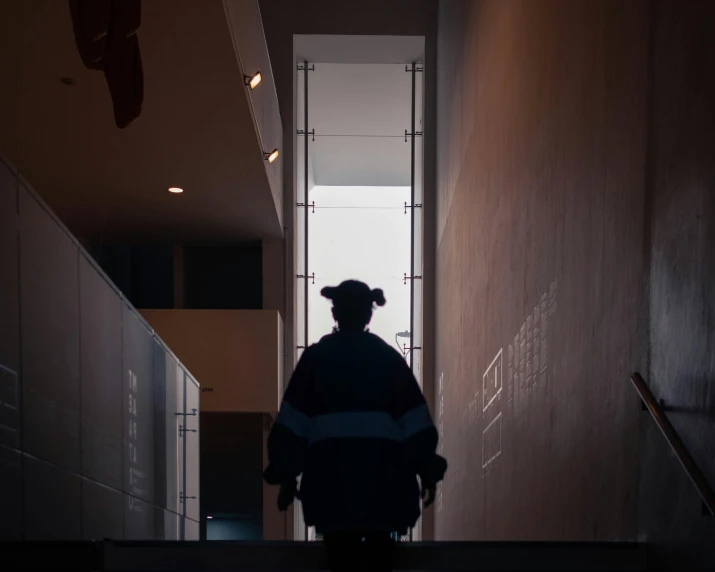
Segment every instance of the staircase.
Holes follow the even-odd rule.
[[[58,570],[124,572],[151,572],[186,571],[225,572],[310,571],[329,570],[324,548],[320,543],[285,542],[120,542],[105,541],[97,543],[48,542],[32,543],[0,544],[4,570]],[[634,543],[472,542],[401,543],[396,547],[395,570],[423,571],[636,571],[648,570],[647,545]]]

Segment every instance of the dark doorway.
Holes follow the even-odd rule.
[[[202,412],[201,417],[201,486],[202,540],[260,540],[262,536],[263,521],[262,510],[262,490],[263,436],[262,413],[210,413]]]

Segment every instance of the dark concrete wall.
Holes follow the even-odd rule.
[[[7,161],[0,157],[0,492],[0,540],[178,539],[183,524],[198,535],[198,500],[187,506],[185,521],[179,491],[198,497],[198,434],[188,435],[185,456],[177,425],[184,422],[175,412],[198,407],[199,387],[83,249]],[[187,463],[186,480],[182,468]]]
[[[701,517],[701,503],[648,415],[642,412],[628,378],[631,371],[642,371],[657,395],[675,408],[672,419],[711,481],[715,483],[715,318],[715,261],[715,106],[715,40],[712,2],[553,2],[494,1],[440,3],[438,45],[437,373],[443,376],[436,389],[444,452],[452,464],[437,501],[438,539],[645,539],[695,543],[713,535],[713,521]]]
[[[646,2],[497,1],[440,3],[438,43],[437,354],[439,422],[450,469],[437,502],[436,530],[438,539],[623,539],[636,537],[638,401],[628,382],[629,372],[643,367],[644,204],[648,34],[648,12]]]
[[[669,416],[711,484],[715,485],[715,77],[715,4],[707,1],[689,2],[658,1],[652,4],[651,74],[648,203],[650,249],[649,322],[650,344],[648,380],[654,392],[671,409]],[[715,568],[715,519],[703,517],[699,498],[653,424],[646,416],[641,422],[644,430],[640,512],[643,532],[651,539],[666,542],[671,545],[687,544],[684,555],[709,557],[693,546],[711,547],[709,569]]]

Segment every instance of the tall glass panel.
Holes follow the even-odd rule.
[[[398,350],[411,365],[420,384],[422,380],[421,349],[422,339],[422,179],[422,74],[414,72],[409,64],[355,64],[315,64],[315,71],[309,71],[309,98],[304,95],[303,71],[297,73],[298,130],[308,134],[309,160],[305,166],[305,134],[296,137],[298,205],[296,212],[296,254],[299,273],[308,277],[296,281],[298,345],[308,346],[331,332],[334,326],[330,303],[319,294],[325,286],[334,286],[348,279],[357,279],[384,291],[387,305],[375,311],[369,329]],[[308,280],[307,303],[308,334],[306,338],[300,313],[305,300],[302,280]],[[306,229],[309,249],[307,266],[302,251]],[[307,101],[309,121],[305,124],[303,105]],[[308,531],[308,539],[316,538],[312,531]],[[307,212],[307,222],[301,219]]]
[[[405,64],[316,64],[316,71],[311,73],[309,106],[310,130],[316,129],[311,154],[312,178],[315,186],[310,193],[309,225],[311,272],[315,272],[315,285],[309,289],[309,343],[313,343],[332,330],[334,323],[330,312],[331,304],[319,295],[324,286],[338,284],[345,279],[358,279],[384,291],[388,304],[375,312],[370,329],[394,346],[409,345],[409,338],[397,335],[409,331],[409,282],[403,278],[410,273],[410,138],[405,134],[411,129],[411,75],[405,72]]]
[[[411,361],[413,372],[422,387],[422,372],[423,314],[422,310],[423,242],[423,200],[424,196],[423,181],[423,136],[419,135],[423,133],[423,73],[415,71],[415,105],[414,112],[415,136],[414,143],[415,151],[413,160],[414,178],[414,202],[413,206],[414,228],[412,248],[414,275],[412,291],[413,300],[412,309],[412,322],[413,328]]]
[[[199,497],[200,485],[200,461],[199,457],[200,439],[199,405],[200,397],[200,389],[198,384],[189,374],[185,372],[186,404],[186,430],[185,434],[186,444],[186,484],[185,488],[187,497],[196,497],[186,499],[186,517],[196,523],[200,521],[200,501]],[[187,540],[192,539],[187,535]]]
[[[330,333],[334,325],[330,302],[321,297],[320,291],[326,286],[334,286],[347,279],[360,279],[373,288],[382,288],[388,303],[375,311],[369,330],[401,349],[407,338],[396,335],[409,329],[409,285],[404,278],[405,271],[409,273],[410,235],[410,217],[405,212],[405,202],[409,202],[409,187],[339,187],[317,186],[313,191],[316,203],[315,213],[310,214],[311,255],[316,273],[315,286],[311,286],[309,305],[310,333],[311,343]]]
[[[313,272],[310,268],[307,249],[308,233],[308,217],[307,219],[310,186],[309,179],[310,169],[310,142],[307,132],[311,130],[309,117],[307,117],[309,96],[309,90],[313,66],[305,62],[297,63],[296,104],[296,122],[297,128],[295,136],[296,164],[296,202],[294,227],[295,231],[294,241],[296,268],[295,285],[295,358],[296,364],[309,342],[307,335],[308,319],[308,290],[313,282],[309,276]],[[297,501],[294,506],[295,540],[308,540],[308,531],[304,522],[301,502]]]
[[[167,449],[167,508],[174,513],[183,517],[183,503],[181,497],[185,488],[184,473],[185,459],[183,443],[183,435],[180,435],[180,426],[184,425],[183,413],[185,409],[185,376],[184,371],[172,356],[167,355],[166,388],[166,406],[167,410],[166,421]],[[184,535],[183,518],[176,522],[180,522],[179,536],[182,540]]]
[[[423,387],[423,314],[422,310],[423,302],[423,253],[424,205],[423,142],[423,74],[421,65],[414,65],[413,99],[414,105],[412,112],[414,116],[414,152],[412,158],[413,195],[412,214],[413,220],[412,245],[412,265],[413,269],[411,314],[412,336],[412,350],[410,354],[412,370],[420,386]],[[421,539],[421,518],[410,533],[411,539],[417,541]]]
[[[306,204],[308,195],[305,174],[305,136],[298,133],[306,131],[305,118],[306,101],[305,96],[305,72],[301,70],[296,70],[297,77],[296,96],[296,103],[297,132],[295,137],[296,163],[296,204],[294,226],[295,230],[294,241],[296,269],[295,286],[295,358],[297,363],[307,342],[305,335],[305,327],[307,319],[305,291],[304,284],[305,278],[298,278],[307,275],[307,269],[305,253],[306,235],[305,217],[304,216],[305,206],[297,206]]]

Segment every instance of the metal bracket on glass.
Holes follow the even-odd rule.
[[[423,205],[417,203],[413,205],[408,205],[408,203],[406,201],[404,204],[404,214],[407,214],[407,209],[410,208],[422,208]]]
[[[403,282],[406,286],[408,279],[421,280],[422,278],[422,276],[418,276],[408,277],[409,276],[405,273],[404,275]]]
[[[416,66],[414,70],[416,72],[422,72],[424,71],[424,67],[422,66]],[[410,73],[412,72],[412,68],[408,65],[405,66],[405,71],[406,73]]]
[[[308,279],[312,279],[312,283],[315,284],[315,273],[313,272],[312,274],[307,276]],[[299,274],[298,273],[297,278],[306,278],[306,276],[302,274]]]
[[[198,412],[196,408],[192,408],[191,413],[181,412],[176,412],[175,415],[184,417],[184,423],[186,423],[186,417],[191,416],[198,416]],[[183,425],[179,425],[179,436],[182,437],[185,432],[192,432],[196,433],[198,431],[195,429],[186,429]]]
[[[421,131],[417,131],[414,133],[409,133],[406,129],[405,132],[405,137],[404,141],[407,142],[409,136],[410,137],[415,136],[419,137],[423,135],[423,132]]]
[[[297,66],[297,70],[300,71],[304,71],[306,68],[306,66],[302,64],[298,64]],[[308,71],[315,71],[315,64],[311,65],[313,66],[308,66]]]
[[[196,500],[197,497],[195,496],[186,496],[182,491],[179,496],[180,503],[182,503],[183,504],[185,500]]]
[[[176,415],[179,416],[185,416],[183,417],[190,416],[196,416],[198,415],[197,410],[196,408],[193,408],[191,413],[180,412],[176,412]]]
[[[308,130],[307,135],[312,135],[312,141],[315,141],[315,129],[311,130],[313,131],[309,131]],[[297,135],[306,135],[306,131],[304,130],[297,130]]]
[[[179,425],[179,437],[183,437],[184,433],[191,432],[196,433],[199,432],[195,429],[185,429],[183,425]]]
[[[310,207],[312,208],[312,212],[314,215],[315,211],[315,202],[314,200],[311,204],[301,203],[297,203],[297,207]]]

